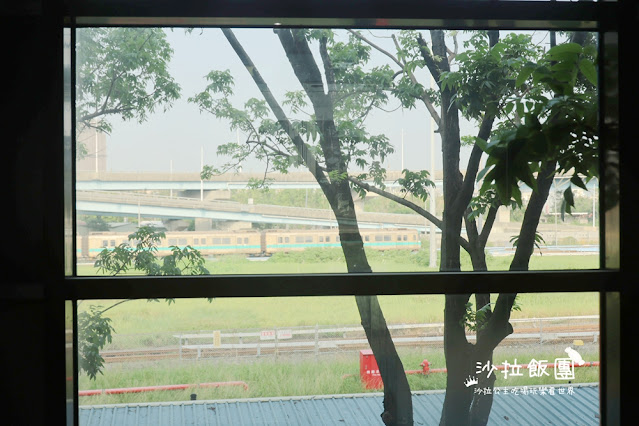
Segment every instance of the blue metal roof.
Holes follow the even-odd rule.
[[[379,393],[365,394],[224,400],[216,401],[189,401],[137,404],[123,404],[79,407],[80,426],[109,425],[165,425],[169,426],[196,425],[314,425],[360,425],[364,426],[383,425],[381,418],[383,394]],[[576,385],[572,384],[573,394],[568,393],[568,386],[545,386],[546,390],[542,395],[541,386],[527,387],[527,394],[522,394],[521,387],[496,388],[501,392],[495,395],[489,425],[599,425],[599,392],[597,384]],[[438,425],[444,398],[444,391],[413,392],[414,424],[419,425]],[[512,389],[520,389],[516,395]],[[553,394],[548,393],[553,387]]]

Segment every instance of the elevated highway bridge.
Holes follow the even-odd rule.
[[[107,191],[76,191],[76,209],[79,214],[91,214],[125,216],[141,216],[168,219],[200,218],[218,221],[226,221],[324,226],[334,227],[338,224],[332,210],[253,204],[245,204],[221,200],[201,200],[190,198],[172,197],[139,193]],[[413,228],[425,232],[426,220],[420,215],[358,212],[358,225],[363,228]]]
[[[244,204],[223,200],[230,198],[230,191],[244,189],[252,179],[262,179],[266,176],[261,173],[227,173],[202,182],[198,173],[98,172],[80,172],[76,172],[76,206],[78,214],[94,214],[138,217],[142,216],[166,219],[197,219],[201,219],[231,223],[261,223],[322,226],[336,227],[337,222],[331,210],[265,205]],[[417,214],[399,214],[364,212],[358,211],[358,223],[363,228],[412,228],[427,232],[430,223]],[[294,172],[287,174],[266,174],[272,189],[318,189],[319,185],[309,172]],[[400,171],[388,171],[386,185],[392,191],[400,187],[397,181],[401,176]],[[557,228],[547,224],[540,224],[540,231],[547,236],[552,233],[557,236]],[[507,223],[498,223],[495,227],[504,228],[503,240],[516,233],[516,229],[506,231]],[[554,180],[556,189],[568,183],[569,177],[559,176]],[[155,192],[168,190],[179,196],[173,197],[131,191]],[[438,191],[441,191],[441,171],[434,176]],[[589,189],[596,185],[596,180],[588,182]],[[568,232],[568,227],[562,225],[560,231]],[[522,191],[525,195],[530,189],[522,186]],[[584,233],[584,227],[571,232]],[[583,239],[591,239],[590,235],[584,235]],[[188,199],[179,195],[189,195]]]
[[[207,180],[201,180],[199,173],[130,172],[89,172],[77,171],[76,176],[76,190],[105,191],[165,190],[170,189],[178,191],[192,191],[199,190],[210,191],[246,189],[249,182],[266,178],[263,173],[227,173],[223,175],[215,176]],[[312,175],[308,172],[292,172],[287,174],[277,173],[270,173],[266,175],[270,187],[274,189],[319,189],[319,186]],[[401,176],[401,171],[389,171],[385,183],[388,188],[399,188],[397,181]],[[434,179],[441,187],[441,176]]]

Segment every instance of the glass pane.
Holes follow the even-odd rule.
[[[73,330],[73,302],[69,301],[65,301],[65,343],[66,365],[66,402],[67,410],[66,425],[71,426],[75,424],[74,420],[76,392],[74,385],[74,374],[75,370],[74,361],[73,343],[74,339]]]
[[[619,103],[618,34],[613,32],[605,32],[601,37],[603,43],[605,64],[602,104],[604,109],[602,132],[605,136],[605,146],[603,152],[603,162],[605,181],[603,188],[605,195],[603,199],[605,215],[604,219],[605,227],[604,231],[605,239],[605,268],[616,269],[620,266],[620,193],[619,183],[620,179],[619,158]]]
[[[598,159],[596,38],[593,33],[485,31],[471,32],[432,30],[217,29],[85,28],[77,29],[76,144],[76,192],[78,274],[226,274],[561,269],[599,269]],[[149,250],[169,262],[150,263]],[[140,253],[146,259],[142,268],[132,267]]]
[[[473,295],[459,320],[444,317],[444,306],[452,302],[443,295],[416,295],[368,297],[383,309],[392,347],[401,362],[399,373],[372,351],[357,306],[364,301],[349,297],[244,298],[238,299],[179,299],[170,304],[165,301],[132,300],[128,301],[86,300],[79,302],[79,347],[87,350],[79,355],[80,365],[85,367],[91,353],[86,331],[88,325],[107,323],[113,328],[108,343],[98,349],[103,363],[94,381],[82,370],[79,377],[80,425],[91,425],[114,421],[122,425],[143,422],[181,424],[278,424],[277,419],[287,415],[298,424],[316,424],[320,418],[331,424],[380,424],[379,416],[384,409],[380,392],[395,374],[406,378],[412,394],[412,411],[415,424],[438,424],[447,394],[469,393],[478,405],[493,397],[493,403],[488,405],[491,423],[506,417],[512,422],[525,424],[568,423],[599,425],[599,295],[595,293],[535,293],[517,295],[509,318],[513,329],[492,351],[482,351],[496,335],[491,325],[502,306],[496,294],[491,297],[494,314],[487,308],[476,310],[483,296]],[[464,335],[463,349],[444,346],[444,333],[460,332]],[[455,359],[456,352],[464,354],[464,359]],[[452,376],[461,377],[458,384]]]
[[[73,164],[72,147],[72,97],[71,90],[72,86],[71,79],[72,75],[71,62],[71,29],[64,29],[63,35],[64,39],[64,107],[64,199],[64,214],[65,274],[67,276],[73,275],[73,271],[75,260],[73,253],[73,192],[72,188],[74,178],[72,168]]]

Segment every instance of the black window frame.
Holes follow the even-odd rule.
[[[162,297],[232,297],[265,296],[385,294],[427,294],[485,292],[523,292],[596,291],[601,295],[600,329],[602,334],[601,424],[613,424],[620,415],[618,403],[622,394],[618,369],[621,361],[620,352],[605,350],[619,344],[621,333],[619,318],[628,319],[632,308],[631,301],[635,294],[632,269],[637,249],[626,239],[620,238],[620,222],[624,235],[633,235],[637,228],[631,206],[637,195],[633,185],[638,180],[631,171],[632,163],[620,155],[620,219],[616,224],[603,218],[600,225],[602,269],[595,271],[570,271],[404,274],[341,274],[192,277],[192,285],[185,286],[172,277],[122,277],[102,278],[67,275],[69,263],[63,258],[65,213],[68,209],[60,194],[68,195],[74,204],[74,182],[65,182],[63,126],[61,109],[44,119],[53,137],[49,139],[52,164],[49,168],[52,190],[43,195],[44,203],[54,211],[45,219],[45,228],[51,231],[41,240],[58,253],[47,260],[46,266],[52,276],[42,276],[40,289],[17,298],[44,300],[50,312],[61,314],[65,301],[77,302],[82,299],[108,299]],[[180,18],[183,25],[213,16],[225,17],[229,23],[280,21],[322,26],[334,21],[337,26],[348,26],[348,21],[366,26],[384,25],[395,19],[424,20],[428,26],[484,28],[517,24],[517,29],[532,29],[551,22],[566,30],[579,21],[593,22],[597,31],[619,33],[619,55],[633,52],[629,37],[637,22],[637,7],[631,0],[594,3],[411,0],[388,2],[372,0],[363,9],[361,2],[332,0],[220,1],[199,2],[195,0],[143,2],[131,0],[52,1],[53,6],[43,6],[35,12],[28,10],[19,22],[25,26],[33,21],[42,23],[60,39],[63,29],[87,25],[166,25]],[[619,80],[625,91],[620,93],[618,102],[622,105],[637,85],[631,78],[635,64],[619,64]],[[61,345],[62,318],[49,325],[47,336],[52,345]],[[54,392],[49,413],[61,414],[60,401],[65,387],[50,385]],[[45,60],[47,68],[60,67],[57,77],[61,77],[62,49],[61,45]],[[62,78],[50,84],[54,92],[49,103],[62,105],[64,98]],[[622,108],[620,122],[632,123],[630,113]],[[620,126],[619,141],[631,135],[630,130]],[[615,234],[619,248],[606,256],[606,250],[615,244]],[[388,275],[393,277],[393,288],[388,286]],[[73,422],[77,424],[77,397]],[[56,356],[57,365],[63,365],[61,356]],[[617,268],[608,269],[604,266],[611,263]],[[620,152],[626,149],[620,141]],[[74,378],[77,393],[77,372]],[[300,278],[306,283],[299,287]],[[603,178],[600,189],[605,190]],[[426,274],[428,283],[422,281]]]

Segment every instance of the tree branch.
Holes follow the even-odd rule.
[[[316,110],[326,108],[327,99],[320,70],[306,41],[303,36],[298,30],[284,29],[276,29],[275,32],[278,36],[296,76],[300,82]]]
[[[466,233],[469,241],[475,243],[474,245],[476,246],[479,239],[479,234],[478,232],[476,220],[472,219],[469,219],[469,216],[472,211],[470,205],[469,205],[465,211],[463,217],[466,228]],[[479,247],[474,247],[477,248]]]
[[[452,36],[454,45],[454,51],[449,48],[447,48],[448,56],[448,61],[449,65],[453,63],[452,62],[457,55],[458,53],[458,45],[457,34],[456,34]]]
[[[86,114],[79,118],[78,121],[82,121],[86,122],[91,120],[102,115],[115,114],[116,114],[135,109],[134,107],[129,107],[125,108],[119,108],[109,109],[93,112],[95,113]]]
[[[381,189],[375,186],[370,185],[350,175],[347,176],[347,180],[367,191],[372,192],[411,209],[431,222],[441,230],[443,227],[443,221],[438,218],[428,211],[414,203],[403,198]],[[467,240],[460,236],[459,239],[459,243],[465,250],[470,251],[470,246]]]
[[[467,204],[470,200],[474,191],[475,181],[478,171],[481,158],[483,151],[476,142],[472,149],[466,169],[466,173],[462,185],[461,189],[454,204],[460,203]],[[480,126],[477,138],[488,141],[492,130],[493,123],[495,118],[494,115],[485,115]]]
[[[273,95],[260,73],[231,30],[227,28],[222,28],[221,30],[244,65],[272,110],[276,118],[282,127],[291,139],[298,153],[322,189],[329,199],[333,198],[334,194],[334,190],[331,186],[327,177],[321,169],[315,158],[309,150],[300,136]]]
[[[502,340],[513,332],[512,325],[509,323],[511,311],[515,301],[516,293],[500,293],[495,304],[494,310],[483,331],[482,341],[478,343],[484,350],[493,350]]]
[[[419,84],[413,72],[406,71],[404,64],[393,55],[387,51],[360,34],[352,30],[348,31],[377,50],[390,58],[400,67],[401,73],[405,73],[410,79],[413,84]],[[424,104],[438,127],[441,127],[441,118],[437,112],[425,90],[419,98]],[[399,48],[396,38],[392,37],[397,49]],[[394,79],[398,73],[392,77]]]
[[[489,208],[488,214],[486,216],[479,239],[479,243],[481,247],[485,247],[489,236],[495,221],[497,212],[502,203],[497,203]]]
[[[475,182],[481,158],[483,152],[476,142],[472,150],[466,169],[466,174],[459,194],[455,203],[468,203],[470,200],[474,191]],[[477,138],[488,141],[491,133],[493,124],[495,119],[495,115],[486,113],[481,122]],[[489,32],[489,43],[491,47],[495,46],[499,40],[499,32],[494,30]]]
[[[345,172],[346,166],[341,151],[340,141],[338,136],[334,118],[334,107],[331,97],[324,93],[321,73],[303,33],[299,30],[278,29],[274,31],[278,36],[296,76],[301,83],[312,103],[320,135],[320,144],[329,172],[334,171]]]
[[[550,188],[552,184],[556,170],[556,162],[553,160],[542,162],[541,166],[536,179],[537,190],[532,193],[526,209],[520,230],[517,247],[510,266],[508,270],[528,270],[529,262],[534,249],[536,231],[539,224],[539,219],[549,195]]]
[[[357,32],[351,29],[348,29],[349,32],[358,38],[388,57],[396,63],[400,68],[404,69],[404,65],[399,61],[397,57],[396,57],[386,50],[382,48],[378,45],[374,43],[364,36]]]
[[[325,74],[328,87],[328,95],[334,100],[336,93],[336,87],[334,69],[329,55],[327,49],[327,37],[321,37],[319,45],[321,58],[324,65]]]
[[[126,299],[115,303],[107,308],[106,308],[99,312],[100,315],[113,308],[123,303],[128,302],[132,300],[137,300],[135,299]]]
[[[420,51],[424,60],[426,65],[431,73],[432,76],[438,86],[441,90],[441,84],[440,80],[442,71],[446,71],[440,68],[440,64],[435,59],[421,33],[418,33],[418,37],[417,40],[420,47]],[[444,43],[444,52],[446,52],[446,47]],[[435,31],[442,31],[440,30],[432,30],[431,33]]]

